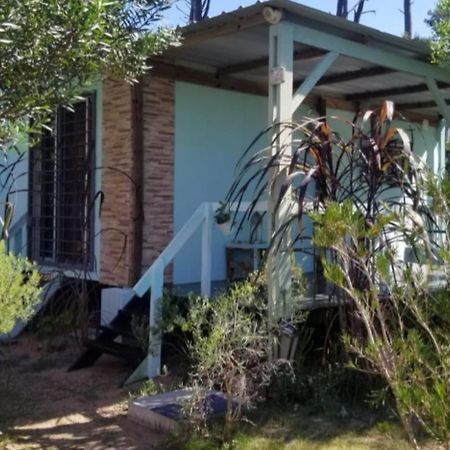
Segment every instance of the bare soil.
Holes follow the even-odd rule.
[[[158,449],[164,446],[165,436],[153,432],[129,421],[126,416],[129,396],[128,389],[118,387],[130,370],[122,361],[104,355],[93,367],[74,372],[67,372],[67,368],[74,362],[80,352],[80,348],[70,338],[59,339],[48,342],[39,341],[31,336],[25,336],[16,343],[0,347],[0,449],[11,450],[40,449],[113,450]]]

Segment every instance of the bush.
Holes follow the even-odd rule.
[[[240,417],[244,407],[249,409],[265,397],[267,388],[277,368],[281,366],[289,367],[291,363],[277,358],[277,330],[270,329],[267,310],[267,290],[264,273],[251,275],[248,281],[234,284],[225,292],[212,299],[190,296],[188,308],[181,314],[175,314],[169,327],[166,320],[166,330],[179,329],[188,337],[186,353],[191,358],[190,385],[195,387],[198,393],[209,390],[220,390],[225,394],[227,401],[226,424],[227,426]],[[297,273],[294,294],[300,299],[301,276]],[[204,403],[204,396],[199,394],[196,408],[201,410]],[[294,314],[291,319],[296,322],[303,320],[303,314]],[[190,415],[195,414],[191,404]]]
[[[334,261],[324,257],[323,264],[327,278],[343,291],[347,303],[353,310],[355,322],[359,322],[359,333],[348,334],[345,338],[348,350],[368,369],[382,376],[395,400],[396,409],[413,444],[418,448],[418,437],[422,430],[439,442],[448,442],[450,438],[450,406],[448,402],[450,387],[450,293],[446,287],[438,291],[430,288],[429,279],[438,261],[440,270],[448,280],[446,261],[450,260],[447,247],[448,240],[439,248],[429,244],[428,230],[415,226],[408,229],[405,224],[418,220],[414,215],[410,218],[404,210],[401,214],[393,211],[378,214],[369,226],[365,217],[348,202],[341,205],[329,202],[324,212],[315,215],[316,225],[316,244],[334,251]],[[388,225],[394,226],[395,232],[411,245],[418,259],[418,263],[408,263],[398,258],[392,247],[383,247],[379,244],[391,230],[386,231]],[[418,255],[427,255],[424,259]]]
[[[24,258],[5,252],[5,244],[2,240],[0,243],[0,334],[9,333],[14,327],[17,320],[27,320],[33,312],[33,308],[38,302],[40,298],[40,277],[34,265]]]
[[[358,113],[350,124],[351,138],[346,138],[332,130],[324,120],[306,118],[301,123],[277,124],[276,133],[283,132],[283,143],[273,142],[274,151],[261,150],[251,155],[250,150],[275,130],[270,127],[257,137],[239,160],[235,179],[226,198],[230,204],[251,195],[252,200],[239,225],[245,221],[269,190],[278,194],[272,214],[285,217],[272,233],[271,250],[280,252],[279,236],[295,236],[291,242],[311,242],[320,254],[324,275],[340,308],[339,323],[346,334],[347,349],[354,355],[359,370],[371,370],[383,378],[396,402],[397,410],[411,441],[417,446],[418,425],[436,439],[448,442],[450,438],[450,412],[443,399],[450,393],[449,372],[450,351],[449,327],[440,325],[439,319],[446,322],[450,312],[446,310],[440,315],[435,308],[444,308],[429,287],[429,277],[438,264],[448,283],[450,262],[450,179],[439,180],[414,152],[407,131],[395,127],[395,112],[393,103],[387,100],[379,109]],[[313,223],[313,237],[302,222],[303,214],[308,214]],[[417,261],[405,262],[406,246]],[[286,204],[296,207],[296,214],[286,214]],[[268,174],[272,175],[265,186],[261,187]],[[236,212],[232,221],[238,221]]]

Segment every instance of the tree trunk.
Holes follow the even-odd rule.
[[[337,10],[336,15],[342,17],[347,18],[348,14],[348,0],[338,0],[337,3]]]
[[[411,7],[412,1],[410,0],[404,0],[404,25],[405,37],[410,38],[412,37],[412,26]]]
[[[190,8],[189,21],[190,23],[199,22],[206,18],[209,12],[210,4],[210,0],[190,0]]]
[[[202,11],[201,10],[201,0],[191,0],[191,5],[189,19],[190,23],[197,22],[201,20]]]
[[[364,9],[365,0],[360,0],[356,8],[354,15],[354,21],[355,23],[359,23]]]

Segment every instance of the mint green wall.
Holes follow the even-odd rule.
[[[181,82],[176,82],[175,119],[175,188],[174,220],[175,232],[179,230],[201,203],[207,201],[219,201],[223,199],[232,182],[235,165],[243,151],[267,124],[267,99],[262,97],[222,90]],[[197,236],[188,243],[174,260],[174,283],[188,283],[200,280],[200,231]],[[213,233],[213,247],[212,280],[221,280],[225,279],[225,243],[227,239],[216,227]]]
[[[175,233],[179,230],[201,203],[207,201],[217,202],[223,199],[229,188],[233,178],[235,165],[245,149],[252,141],[267,125],[267,99],[263,97],[217,89],[177,81],[176,85],[175,116],[175,192],[174,219]],[[200,230],[196,235],[176,257],[174,263],[174,284],[198,282],[200,278]],[[233,236],[227,238],[215,227],[213,234],[213,247],[212,280],[225,280],[225,242]],[[296,120],[301,120],[302,116],[313,116],[317,114],[308,107],[299,110]],[[248,239],[248,231],[244,231],[241,239]],[[261,150],[262,143],[253,150]]]
[[[235,165],[245,148],[267,124],[267,98],[212,88],[177,81],[176,85],[175,116],[175,182],[174,221],[175,233],[180,229],[202,202],[216,202],[223,199],[232,182]],[[174,263],[174,284],[199,282],[200,278],[200,229],[196,235],[176,257]],[[410,133],[414,128],[414,150],[429,163],[432,153],[437,150],[436,129],[432,127],[425,128],[416,124],[398,123]],[[213,247],[212,280],[225,280],[225,244],[228,239],[215,227],[213,234]],[[344,136],[350,139],[351,129],[347,121],[352,121],[355,114],[328,108],[327,113],[329,125]],[[306,117],[315,117],[317,113],[304,105],[296,114],[295,121],[300,122]],[[299,254],[297,260],[302,264],[305,272],[312,271],[312,260]],[[307,233],[311,231],[307,219],[305,225]],[[246,240],[247,234],[243,233],[242,238]]]

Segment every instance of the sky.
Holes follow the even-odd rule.
[[[375,11],[364,14],[361,21],[362,24],[396,35],[403,35],[403,15],[401,11],[403,0],[367,0],[365,9]],[[413,24],[413,36],[427,37],[430,36],[430,29],[424,22],[428,12],[436,4],[436,0],[413,0],[412,10]],[[223,11],[231,11],[241,6],[247,6],[255,3],[257,0],[211,0],[211,4],[210,17],[219,14]],[[167,14],[166,20],[172,25],[178,25],[182,24],[186,21],[185,14],[188,8],[183,0],[178,0]],[[337,0],[300,0],[299,3],[322,10],[326,12],[335,13]],[[349,0],[349,8],[357,1]]]

